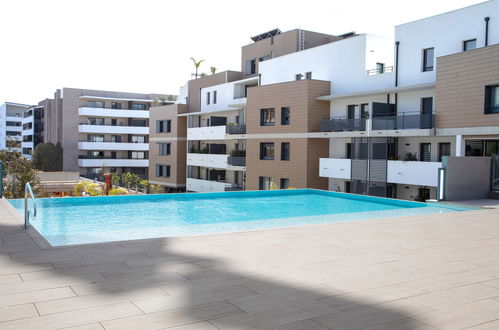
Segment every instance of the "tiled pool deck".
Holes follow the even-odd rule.
[[[193,237],[157,239],[42,249],[20,226],[20,218],[12,213],[13,209],[3,199],[0,203],[0,329],[200,329],[389,329],[499,329],[499,208],[467,212],[360,221]]]

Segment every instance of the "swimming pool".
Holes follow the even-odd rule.
[[[30,224],[53,246],[163,237],[182,236],[281,227],[402,216],[454,212],[469,209],[358,195],[309,189],[290,190],[225,192],[219,193],[201,193],[91,197],[57,198],[37,199],[38,215]],[[8,200],[23,215],[23,200]]]

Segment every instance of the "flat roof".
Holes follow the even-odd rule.
[[[148,99],[128,98],[121,98],[107,97],[97,96],[87,95],[86,95],[79,96],[79,99],[94,99],[105,100],[124,101],[129,101],[148,102],[153,102],[156,100]]]
[[[391,93],[407,91],[412,91],[432,88],[436,87],[434,83],[429,83],[425,84],[421,84],[405,86],[394,87],[385,89],[378,89],[366,91],[356,92],[350,93],[336,94],[320,96],[315,99],[319,100],[328,101],[330,100],[346,98],[362,96],[366,96]]]

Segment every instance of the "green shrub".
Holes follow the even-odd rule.
[[[115,187],[109,190],[109,195],[127,195],[128,193],[129,192],[125,189],[120,187]]]
[[[85,192],[89,195],[92,196],[100,196],[104,193],[102,188],[99,184],[86,181],[79,181],[77,185],[76,184],[73,190],[74,193],[80,196],[84,194],[82,193]]]

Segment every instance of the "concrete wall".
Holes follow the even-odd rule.
[[[446,166],[447,170],[446,185],[446,199],[450,201],[455,200],[461,200],[480,199],[487,198],[490,189],[491,157],[449,157]]]

